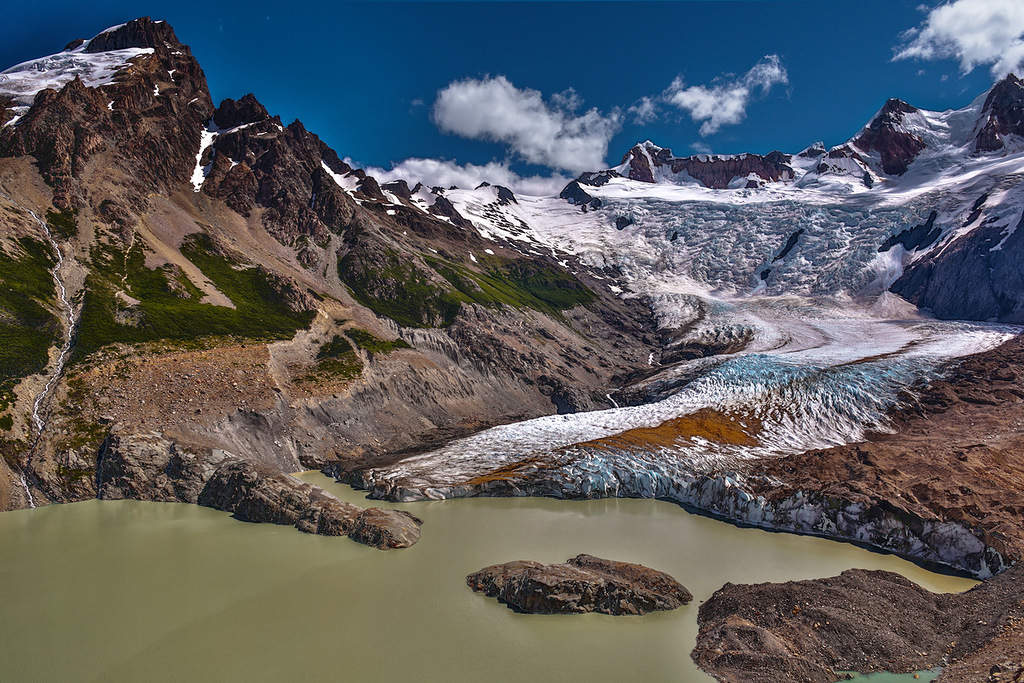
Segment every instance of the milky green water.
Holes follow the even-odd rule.
[[[898,571],[933,590],[966,590],[972,581],[930,573],[898,558],[826,540],[744,529],[690,514],[670,503],[648,500],[569,501],[483,498],[386,506],[410,510],[425,520],[421,542],[407,550],[381,552],[344,539],[305,535],[292,528],[242,523],[223,513],[191,505],[96,501],[0,514],[0,664],[3,681],[623,681],[709,681],[688,656],[695,642],[697,606],[725,582],[753,582],[824,577],[854,566]],[[671,573],[695,594],[694,603],[681,609],[639,617],[522,615],[467,589],[464,576],[487,565],[517,559],[559,562],[582,552],[646,565]],[[302,476],[346,499],[365,504],[361,495],[314,472]]]

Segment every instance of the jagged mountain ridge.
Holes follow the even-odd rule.
[[[182,448],[227,450],[286,472],[317,464],[327,458],[370,458],[520,417],[609,405],[606,392],[647,360],[655,342],[648,312],[636,301],[623,301],[581,266],[479,235],[438,190],[379,183],[352,167],[298,121],[285,126],[250,95],[213,106],[200,66],[166,23],[141,18],[68,46],[64,53],[32,62],[33,81],[12,77],[24,64],[0,75],[0,93],[7,97],[0,129],[0,189],[3,280],[29,265],[39,273],[39,288],[17,300],[0,299],[0,332],[46,340],[3,362],[1,505],[6,508],[96,496],[95,469],[110,434],[160,433]],[[66,258],[59,274],[68,291],[76,322],[70,363],[50,388],[47,379],[60,369],[43,351],[60,340],[59,301],[47,276],[58,248]],[[14,320],[14,304],[37,307]],[[37,436],[36,413],[46,427]]]
[[[634,146],[616,167],[581,174],[561,191],[560,199],[577,207],[574,213],[552,200],[533,200],[502,209],[461,191],[455,204],[482,232],[563,249],[593,265],[630,273],[633,291],[682,290],[707,296],[743,297],[754,294],[852,298],[868,305],[887,290],[941,318],[1024,322],[1018,306],[1024,295],[1011,264],[1019,260],[1015,231],[1024,214],[1024,123],[1024,84],[1012,73],[963,109],[932,113],[891,98],[861,131],[846,142],[828,150],[819,142],[798,153],[678,156],[648,141]],[[497,225],[496,213],[516,228]]]

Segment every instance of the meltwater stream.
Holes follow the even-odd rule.
[[[52,271],[52,275],[58,292],[61,308],[65,315],[64,327],[65,331],[64,339],[52,371],[43,389],[37,396],[33,404],[32,419],[37,431],[37,439],[45,427],[46,418],[41,414],[53,388],[63,372],[72,344],[76,319],[74,306],[68,297],[62,273],[65,261],[63,252],[51,233],[48,225],[30,210],[28,212],[39,225],[43,231],[57,259]]]

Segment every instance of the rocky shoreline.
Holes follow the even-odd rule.
[[[726,585],[700,607],[698,643],[692,655],[696,663],[724,683],[766,683],[784,680],[831,683],[839,678],[838,671],[909,673],[938,666],[944,667],[938,683],[976,683],[980,681],[1019,681],[1024,676],[1024,565],[1018,565],[962,594],[934,594],[895,573],[852,569],[836,577],[778,584]]]
[[[192,503],[232,513],[239,520],[296,526],[299,531],[328,536],[347,536],[353,540],[380,549],[407,548],[419,540],[422,521],[407,512],[374,508],[365,509],[339,500],[322,490],[263,464],[216,449],[202,456],[189,452],[157,434],[124,436],[112,435],[104,444],[97,469],[98,498],[105,500],[135,499],[148,501]]]

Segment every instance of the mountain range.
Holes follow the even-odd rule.
[[[287,474],[314,467],[398,501],[471,495],[634,496],[668,498],[736,521],[855,540],[985,577],[1003,572],[1022,556],[1024,495],[1017,421],[1023,418],[1015,328],[1024,318],[1024,83],[1011,73],[963,109],[932,113],[893,98],[849,141],[829,149],[817,142],[796,153],[677,156],[649,141],[635,145],[616,167],[583,172],[556,196],[528,196],[485,183],[467,189],[380,182],[347,162],[298,120],[286,125],[251,94],[213,104],[201,66],[167,23],[143,17],[0,73],[0,484],[0,508],[8,510],[101,497],[190,502],[382,547],[407,547],[420,536],[413,516],[346,505]],[[993,461],[1006,479],[995,492],[986,487]],[[919,439],[928,428],[944,436],[940,447]],[[932,463],[908,461],[931,447]]]

